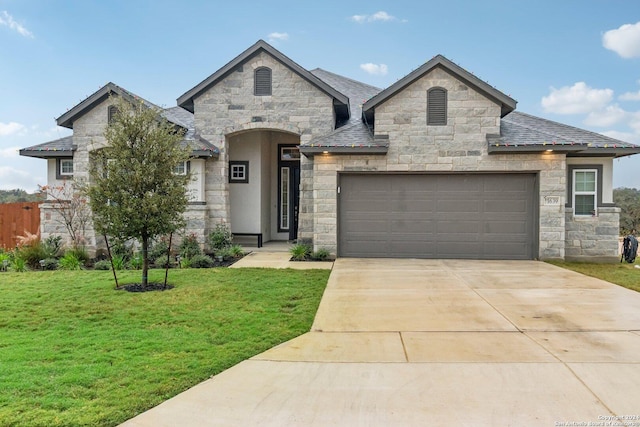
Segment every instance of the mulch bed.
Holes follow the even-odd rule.
[[[164,283],[159,283],[151,282],[144,286],[140,283],[127,284],[119,286],[116,290],[125,290],[129,292],[139,292],[162,291],[169,290],[174,288],[174,286],[169,284],[168,283],[165,287]]]

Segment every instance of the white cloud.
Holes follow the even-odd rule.
[[[7,147],[9,148],[4,148],[0,149],[0,158],[6,159],[11,158],[17,158],[19,155],[19,147]]]
[[[616,29],[607,31],[603,34],[602,41],[604,47],[615,52],[623,58],[627,58],[640,57],[640,22],[633,24],[625,24]]]
[[[268,39],[270,42],[279,41],[285,41],[289,39],[289,37],[288,33],[285,33],[273,32],[268,35]]]
[[[360,23],[373,22],[380,21],[384,22],[393,21],[400,21],[399,19],[391,15],[384,11],[379,11],[371,15],[353,15],[350,19],[355,22]],[[405,20],[401,20],[401,22],[408,22]]]
[[[360,65],[360,68],[366,72],[372,75],[379,75],[383,76],[387,74],[388,72],[388,68],[386,64],[380,64],[366,63]]]
[[[626,142],[637,144],[640,144],[640,134],[635,133],[618,131],[614,130],[603,132],[600,133],[611,138],[617,139],[621,141]]]
[[[589,126],[608,127],[620,123],[628,117],[628,113],[626,112],[617,105],[610,105],[602,110],[590,112],[584,122],[585,124]]]
[[[636,91],[638,92],[627,92],[619,96],[619,99],[625,101],[640,101],[640,91]]]
[[[13,30],[18,32],[22,36],[30,38],[34,38],[33,32],[31,32],[22,25],[15,21],[13,17],[6,11],[2,11],[0,14],[0,24],[8,27]]]
[[[557,89],[551,86],[549,95],[542,98],[541,104],[546,112],[561,114],[580,114],[589,113],[603,108],[613,99],[613,90],[609,89],[595,89],[588,86],[583,82],[576,82],[572,87],[567,86]]]
[[[0,136],[6,136],[17,133],[23,129],[24,129],[24,125],[20,124],[21,123],[12,122],[6,123],[0,122]]]

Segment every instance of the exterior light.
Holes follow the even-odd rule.
[[[546,152],[553,152],[553,149],[547,149]]]
[[[326,151],[321,152],[324,154],[328,154],[330,152]]]

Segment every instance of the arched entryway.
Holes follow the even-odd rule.
[[[297,239],[298,223],[300,176],[300,156],[298,147],[300,140],[299,135],[270,129],[259,129],[237,132],[227,136],[228,160],[229,199],[231,231],[237,235],[260,235],[263,242],[274,240],[293,240]]]

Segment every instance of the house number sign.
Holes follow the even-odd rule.
[[[556,206],[560,205],[560,197],[558,196],[545,196],[544,199],[544,205],[551,206]]]

